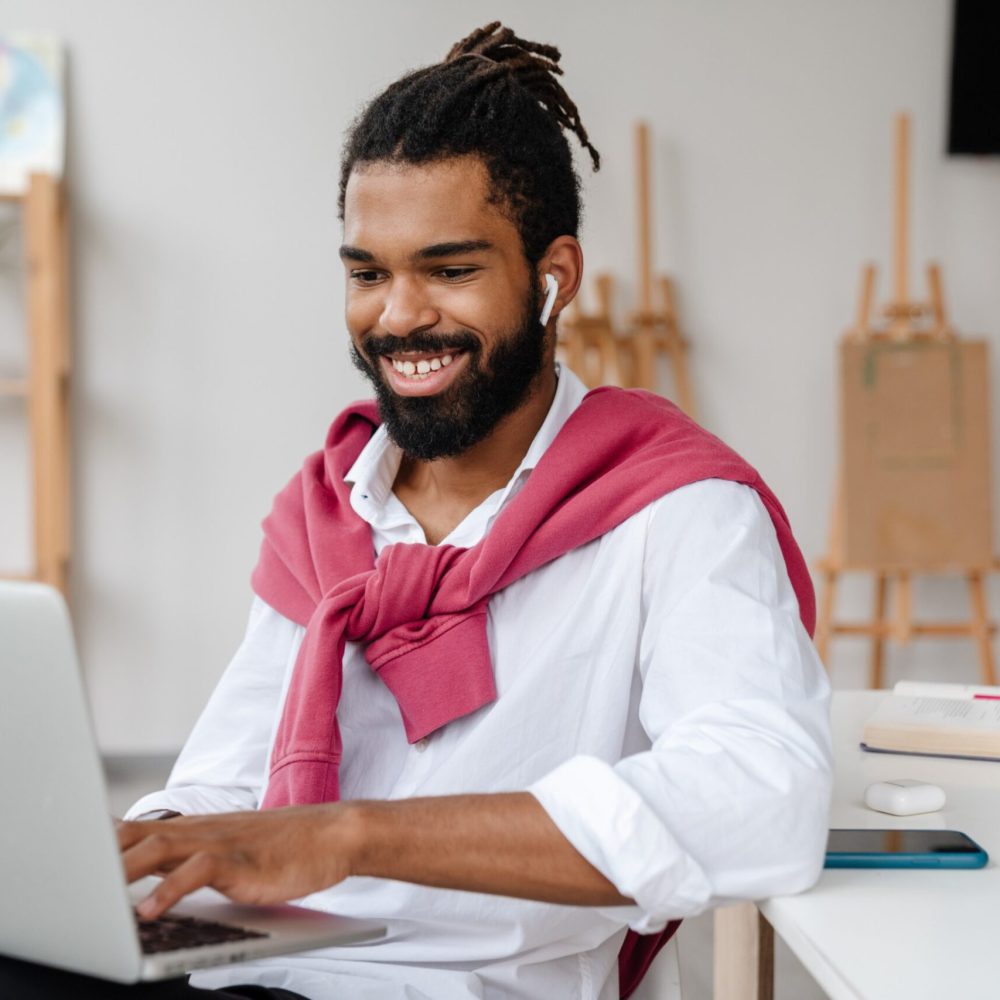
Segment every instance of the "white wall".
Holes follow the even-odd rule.
[[[959,329],[996,338],[1000,325],[1000,161],[949,160],[943,156],[951,5],[945,0],[708,0],[704,2],[382,2],[375,4],[226,0],[137,3],[128,0],[5,0],[7,26],[49,28],[64,38],[70,55],[70,176],[74,201],[76,486],[75,613],[101,743],[114,751],[165,750],[180,744],[242,633],[261,516],[340,407],[364,390],[346,358],[335,182],[342,134],[358,105],[405,69],[439,59],[456,38],[498,14],[522,33],[563,47],[567,86],[605,160],[605,170],[586,181],[588,261],[621,277],[629,295],[634,264],[631,125],[641,115],[654,125],[658,260],[676,279],[703,421],[755,462],[785,502],[805,552],[818,555],[825,537],[835,453],[835,341],[853,314],[859,265],[889,253],[890,116],[903,107],[915,113],[915,262],[936,254],[946,263],[947,291]],[[956,641],[896,651],[891,675],[949,670],[955,678],[975,679],[977,662],[967,644]],[[862,683],[863,650],[845,641],[835,651],[835,683]],[[916,600],[962,613],[958,582],[929,583]],[[868,599],[860,586],[847,601],[861,611]]]

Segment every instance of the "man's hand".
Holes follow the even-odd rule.
[[[164,875],[162,883],[137,907],[143,919],[155,919],[189,893],[208,885],[239,903],[266,904],[286,902],[336,884],[351,874],[352,823],[349,810],[338,803],[218,815],[177,817],[168,820],[120,822],[117,832],[127,879],[130,883],[150,874]]]

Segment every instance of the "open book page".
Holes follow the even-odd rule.
[[[893,695],[882,702],[864,728],[864,743],[872,748],[915,753],[923,752],[965,756],[983,756],[1000,758],[1000,701],[963,699],[946,697],[930,698]]]

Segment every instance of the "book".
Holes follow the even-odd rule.
[[[862,748],[869,751],[993,760],[1000,760],[1000,687],[900,682],[864,726]]]
[[[963,685],[948,683],[940,683],[905,681],[900,681],[895,685],[893,690],[895,695],[965,699],[1000,700],[1000,686],[976,685]]]

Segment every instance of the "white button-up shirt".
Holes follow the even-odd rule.
[[[822,866],[832,772],[826,676],[801,621],[770,517],[754,491],[741,485],[713,479],[683,487],[654,502],[613,530],[520,579],[490,599],[487,632],[499,698],[412,746],[406,742],[396,701],[368,667],[361,646],[347,643],[339,718],[344,750],[340,776],[342,798],[396,798],[529,789],[568,840],[635,905],[612,908],[574,907],[426,887],[376,878],[355,878],[306,898],[305,905],[388,923],[388,936],[371,944],[322,950],[196,973],[191,982],[206,988],[258,981],[316,998],[462,1000],[493,998],[617,1000],[617,954],[628,925],[644,933],[723,902],[796,892],[812,884]],[[272,741],[304,629],[255,598],[246,636],[191,734],[164,790],[142,798],[128,816],[163,807],[191,814],[256,808],[264,795]],[[353,509],[371,525],[375,551],[397,542],[426,542],[421,527],[391,491],[402,454],[379,428],[349,473]],[[472,511],[444,542],[469,548],[478,542],[518,491],[586,391],[581,382],[564,367],[547,417],[511,481]]]

